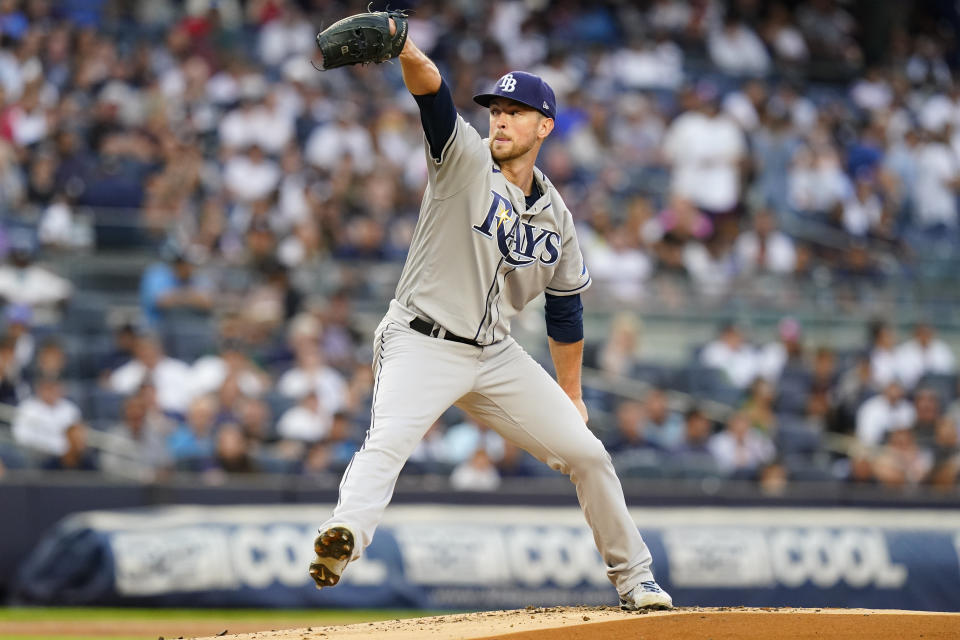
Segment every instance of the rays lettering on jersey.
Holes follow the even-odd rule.
[[[558,232],[540,228],[526,222],[517,223],[511,201],[495,191],[491,191],[493,200],[483,221],[471,229],[490,239],[495,237],[500,252],[508,264],[517,267],[529,266],[538,260],[545,265],[551,265],[557,262],[560,256],[561,237]]]

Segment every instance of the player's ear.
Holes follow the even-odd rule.
[[[542,139],[547,137],[552,131],[554,127],[554,119],[543,116],[541,116],[538,129],[538,136]]]

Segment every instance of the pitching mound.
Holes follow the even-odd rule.
[[[960,638],[960,614],[917,612],[892,610],[760,608],[682,608],[671,611],[638,613],[624,612],[612,607],[577,607],[531,608],[525,610],[484,612],[341,626],[333,626],[222,636],[234,640],[484,640],[634,640],[661,638],[673,640],[741,640],[747,638],[758,640],[823,640],[829,638],[849,640],[949,640]]]

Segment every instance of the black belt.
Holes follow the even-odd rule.
[[[409,326],[416,331],[427,336],[440,338],[450,341],[478,347],[482,346],[477,341],[461,337],[446,331],[442,331],[440,327],[430,322],[419,317],[417,317],[410,321]]]

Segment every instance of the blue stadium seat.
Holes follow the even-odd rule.
[[[793,416],[779,415],[774,439],[777,449],[782,455],[799,454],[811,454],[820,450],[822,442],[822,434],[807,427]]]

